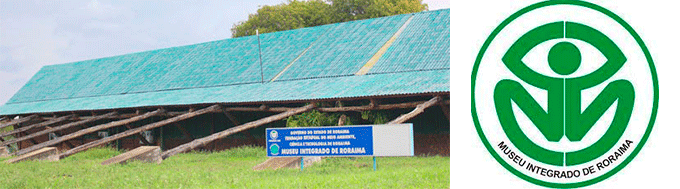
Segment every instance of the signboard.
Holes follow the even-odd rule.
[[[291,157],[314,156],[414,156],[413,129],[412,124],[394,124],[390,125],[343,126],[323,127],[280,128],[266,128],[267,157]]]

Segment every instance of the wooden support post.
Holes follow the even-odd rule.
[[[376,108],[374,107],[378,106],[378,102],[374,99],[373,98],[369,99],[370,103],[369,103],[368,107],[372,108]]]
[[[28,141],[30,142],[34,145],[38,143],[35,139],[32,138]],[[25,135],[29,135],[28,134],[25,130],[24,132],[19,132]],[[16,127],[21,127],[21,123],[19,124],[17,124]]]
[[[150,124],[145,125],[134,129],[125,131],[112,136],[85,144],[69,150],[65,152],[60,154],[60,159],[82,151],[116,140],[141,132],[152,129],[160,127],[173,123],[181,121],[201,115],[208,113],[219,112],[220,110],[219,105],[214,105],[207,108],[173,117],[162,121]]]
[[[175,148],[169,150],[163,153],[162,158],[166,159],[171,156],[184,152],[189,151],[218,139],[223,138],[232,134],[249,129],[256,127],[279,120],[304,112],[308,111],[314,108],[314,104],[310,104],[303,107],[293,109],[289,111],[271,116],[254,121],[250,122],[244,124],[239,126],[233,127],[224,131],[216,133],[206,137],[194,140],[194,141],[181,145]]]
[[[147,113],[143,115],[138,116],[124,120],[116,121],[83,129],[67,135],[61,137],[56,140],[52,140],[44,142],[16,152],[15,155],[20,155],[36,150],[46,147],[58,144],[67,140],[73,139],[91,133],[102,130],[120,126],[128,124],[135,122],[154,116],[162,115],[165,112],[161,110],[155,110],[157,111]]]
[[[15,125],[31,121],[36,120],[40,120],[41,118],[37,115],[32,115],[27,117],[26,117],[15,120],[13,120],[7,123],[1,124],[0,125],[0,129],[14,125]]]
[[[141,133],[137,133],[136,135],[140,141],[141,142],[146,145],[151,145],[151,143],[147,140],[146,139]],[[123,125],[129,130],[132,130],[133,129],[129,124],[125,124],[127,125]]]
[[[164,129],[165,128],[161,127],[159,129],[159,138],[158,140],[161,151],[165,149],[164,136]]]
[[[437,96],[429,100],[424,103],[417,105],[417,107],[412,111],[406,114],[404,114],[398,117],[392,121],[387,124],[397,124],[402,123],[424,112],[425,109],[430,107],[436,104],[443,99],[439,96]]]
[[[347,116],[343,114],[342,114],[339,119],[338,122],[338,126],[344,126],[345,124],[345,120],[346,122]]]
[[[27,131],[31,129],[38,128],[42,128],[51,125],[68,120],[74,117],[73,115],[68,115],[66,116],[61,117],[54,119],[53,119],[35,124],[30,125],[25,127],[16,128],[13,130],[12,131],[1,134],[0,133],[0,138],[3,137],[19,133],[19,132],[23,132]]]
[[[215,115],[213,114],[211,114],[210,117],[211,118],[209,122],[210,122],[210,134],[214,134],[215,132],[215,124],[216,126],[215,121],[216,121],[215,119]],[[212,146],[210,148],[211,151],[216,151],[215,146],[216,148],[216,144],[215,142],[211,142]]]
[[[34,138],[38,136],[40,136],[53,132],[62,130],[81,125],[113,117],[117,114],[116,112],[112,112],[110,113],[94,117],[84,120],[76,122],[63,125],[49,129],[34,133],[30,135],[4,142],[5,143],[0,144],[0,146],[5,146],[10,144],[19,142]]]

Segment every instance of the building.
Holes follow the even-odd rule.
[[[284,126],[286,117],[315,109],[321,112],[344,112],[351,117],[361,117],[360,111],[375,110],[389,110],[397,115],[409,113],[420,104],[427,103],[408,116],[416,116],[423,109],[430,107],[424,114],[414,118],[417,144],[420,131],[428,130],[440,137],[424,136],[422,140],[433,140],[445,147],[448,155],[448,114],[450,54],[450,36],[449,9],[339,23],[307,28],[223,40],[44,67],[0,109],[0,115],[4,120],[0,127],[16,126],[14,130],[0,134],[3,146],[18,143],[19,155],[47,146],[57,146],[62,152],[63,157],[97,146],[108,144],[128,149],[143,145],[160,145],[164,150],[219,149],[240,145],[264,143],[264,127]]]

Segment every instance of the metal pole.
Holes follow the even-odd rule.
[[[374,155],[373,158],[373,166],[375,172],[377,169],[376,157]]]
[[[305,158],[301,157],[300,165],[301,167],[301,171],[303,171],[304,165],[304,159]]]

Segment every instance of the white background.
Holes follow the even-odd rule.
[[[590,1],[615,13],[633,27],[647,45],[655,64],[659,81],[660,95],[659,109],[653,130],[648,140],[638,155],[624,168],[612,177],[588,187],[590,188],[645,188],[654,187],[671,188],[679,186],[677,174],[680,169],[680,113],[679,107],[680,69],[680,20],[680,5],[674,1],[599,1]],[[483,145],[476,131],[471,117],[470,86],[471,72],[477,55],[487,37],[501,22],[517,11],[538,1],[453,1],[451,5],[451,71],[452,103],[459,106],[451,106],[453,121],[451,127],[451,188],[541,188],[514,175],[500,165],[491,155]]]

